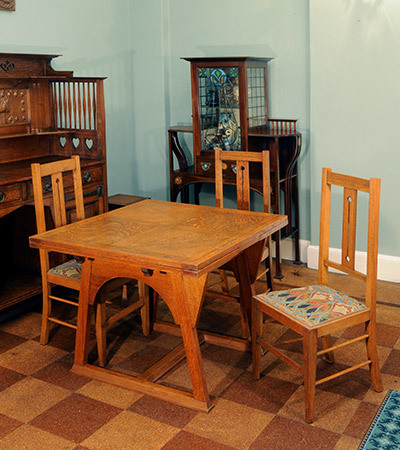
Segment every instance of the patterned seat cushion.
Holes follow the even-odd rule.
[[[363,303],[342,293],[323,285],[315,285],[306,287],[282,291],[275,291],[254,296],[259,301],[264,302],[275,309],[288,315],[304,325],[312,327],[324,322],[339,318],[344,316],[367,308]]]
[[[66,278],[72,279],[73,280],[79,282],[81,278],[81,264],[74,259],[72,259],[62,264],[52,268],[48,272],[48,274],[52,274]]]

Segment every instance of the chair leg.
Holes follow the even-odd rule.
[[[106,335],[107,331],[105,326],[106,318],[106,307],[105,302],[98,301],[96,308],[95,326],[96,332],[97,349],[98,351],[99,366],[104,367],[106,364]]]
[[[376,342],[375,323],[371,321],[366,323],[366,332],[370,335],[366,342],[368,358],[371,360],[370,369],[371,380],[375,391],[382,392],[383,389],[382,378],[379,365],[379,359],[378,355]]]
[[[221,281],[222,289],[223,293],[228,294],[229,292],[228,278],[226,273],[225,270],[221,270],[220,268],[219,273]]]
[[[332,347],[332,344],[331,335],[327,335],[322,337],[321,336],[322,345],[323,343],[323,348],[326,349]],[[334,363],[335,359],[334,358],[334,352],[332,351],[327,353],[326,352],[325,357],[326,361],[331,364]]]
[[[305,414],[307,423],[312,423],[314,414],[315,387],[316,377],[317,353],[317,335],[315,330],[306,332],[303,338],[303,364],[304,378],[305,400]]]
[[[253,374],[253,378],[257,380],[260,379],[261,363],[261,354],[262,350],[261,346],[258,342],[258,337],[262,336],[263,328],[263,313],[257,309],[256,300],[253,299],[252,304],[252,360]]]
[[[51,287],[49,283],[43,281],[42,286],[43,295],[42,316],[41,332],[40,339],[40,345],[45,345],[49,342],[50,322],[48,319],[51,314],[52,305],[50,297],[51,293]]]
[[[248,334],[248,326],[246,312],[245,306],[241,299],[240,300],[240,309],[241,329],[241,336],[243,339],[247,339],[249,337]]]
[[[141,281],[138,281],[138,290],[139,298],[143,300],[143,305],[140,312],[141,316],[142,324],[143,335],[147,337],[150,333],[150,299],[149,288],[146,284]]]

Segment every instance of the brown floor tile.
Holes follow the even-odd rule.
[[[16,319],[1,325],[0,328],[1,331],[16,335],[27,339],[31,339],[35,338],[40,335],[41,321],[41,314],[36,312],[29,312],[24,315],[19,317]]]
[[[161,400],[147,396],[142,396],[141,398],[131,405],[128,409],[131,411],[151,418],[160,421],[178,428],[182,428],[194,418],[199,413],[188,408],[183,407]]]
[[[8,333],[0,330],[0,354],[20,345],[26,341],[26,338],[21,337],[14,334]]]
[[[368,429],[374,418],[376,414],[379,409],[379,406],[371,403],[362,402],[359,406],[356,412],[352,418],[349,424],[346,428],[344,434],[357,438],[361,439],[365,435],[365,431]]]
[[[139,341],[134,339],[120,337],[113,335],[108,335],[107,342],[107,355],[106,355],[108,367],[118,366],[134,354],[146,348],[147,344],[143,341]]]
[[[108,448],[123,449],[156,449],[160,448],[164,445],[179,432],[179,429],[166,424],[141,415],[128,411],[123,411],[95,432],[82,443],[83,446],[92,449]]]
[[[400,326],[396,326],[387,324],[379,323],[379,321],[376,325],[376,338],[378,346],[387,347],[393,347],[398,339],[400,335]],[[342,337],[350,339],[362,335],[364,332],[364,328],[363,324],[346,329],[342,336]]]
[[[30,424],[45,431],[49,432],[68,440],[76,443],[80,443],[100,428],[119,413],[121,409],[103,403],[77,394],[72,394],[31,421]]]
[[[216,450],[231,450],[234,448],[197,435],[185,431],[181,431],[165,444],[162,448],[163,450],[186,449]]]
[[[377,322],[381,324],[399,326],[400,322],[400,308],[398,307],[379,304],[377,306]]]
[[[12,385],[25,378],[25,376],[17,372],[4,368],[0,366],[0,392]]]
[[[118,367],[127,371],[129,371],[135,374],[140,374],[147,369],[157,362],[170,352],[168,349],[164,349],[151,345],[147,345],[142,349],[118,364]]]
[[[207,414],[198,414],[184,428],[187,431],[217,442],[236,448],[243,449],[248,448],[250,444],[254,441],[274,416],[270,413],[266,412],[223,399],[218,399],[215,403],[215,407]]]
[[[390,351],[390,353],[384,364],[381,368],[382,373],[390,374],[395,376],[400,377],[400,350],[394,349]]]
[[[72,352],[75,347],[75,338],[76,332],[75,330],[65,326],[59,326],[57,325],[52,328],[50,332],[50,336],[48,345],[59,349],[68,352]],[[40,336],[35,339],[39,340]]]
[[[73,354],[71,353],[50,364],[31,375],[33,377],[56,385],[69,390],[74,391],[88,383],[89,379],[72,373],[70,371],[73,365]]]
[[[9,449],[22,449],[27,450],[50,449],[75,449],[76,444],[47,432],[26,424],[20,427],[0,440],[0,448]]]
[[[202,354],[203,358],[217,362],[222,364],[226,364],[244,370],[248,368],[252,364],[251,355],[249,352],[242,352],[214,345],[209,345],[207,344],[202,347]]]
[[[284,381],[266,375],[259,380],[254,380],[251,373],[246,372],[227,388],[222,397],[228,400],[234,401],[238,403],[272,413],[277,413],[298,388],[297,384]]]
[[[20,421],[7,416],[2,414],[0,414],[0,440],[5,436],[13,431],[19,427],[24,423]]]
[[[317,389],[345,396],[356,399],[362,400],[367,392],[372,386],[371,379],[369,371],[361,369],[358,369],[319,385]],[[321,368],[317,372],[317,379],[323,378],[334,374],[349,367],[350,366],[334,362],[336,363],[332,364],[324,363],[318,366]]]
[[[336,443],[340,439],[340,434],[334,433],[305,423],[299,422],[282,417],[276,416],[264,429],[250,447],[250,449],[282,449],[305,450],[316,449],[320,450],[327,449],[325,450],[333,449]]]
[[[282,361],[270,352],[267,352],[261,359],[261,377],[268,376],[286,381],[292,383],[299,385],[303,383],[303,375],[299,372],[294,369],[290,366]],[[302,355],[285,351],[285,354],[290,357],[296,361],[300,364],[302,364]],[[250,372],[251,368],[250,366],[249,370]]]
[[[163,334],[162,335],[152,341],[152,345],[171,350],[173,349],[182,343],[182,338],[180,337],[175,336],[171,335]]]

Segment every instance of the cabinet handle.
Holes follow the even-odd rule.
[[[6,198],[6,194],[5,193],[0,191],[0,203],[4,202]]]
[[[83,182],[88,183],[92,180],[92,177],[90,172],[84,172],[82,176]]]
[[[49,181],[48,181],[44,183],[43,187],[43,191],[46,192],[52,192],[52,183]]]

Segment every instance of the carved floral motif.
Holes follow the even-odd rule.
[[[15,10],[15,0],[0,0],[0,10],[4,10],[13,11]]]

